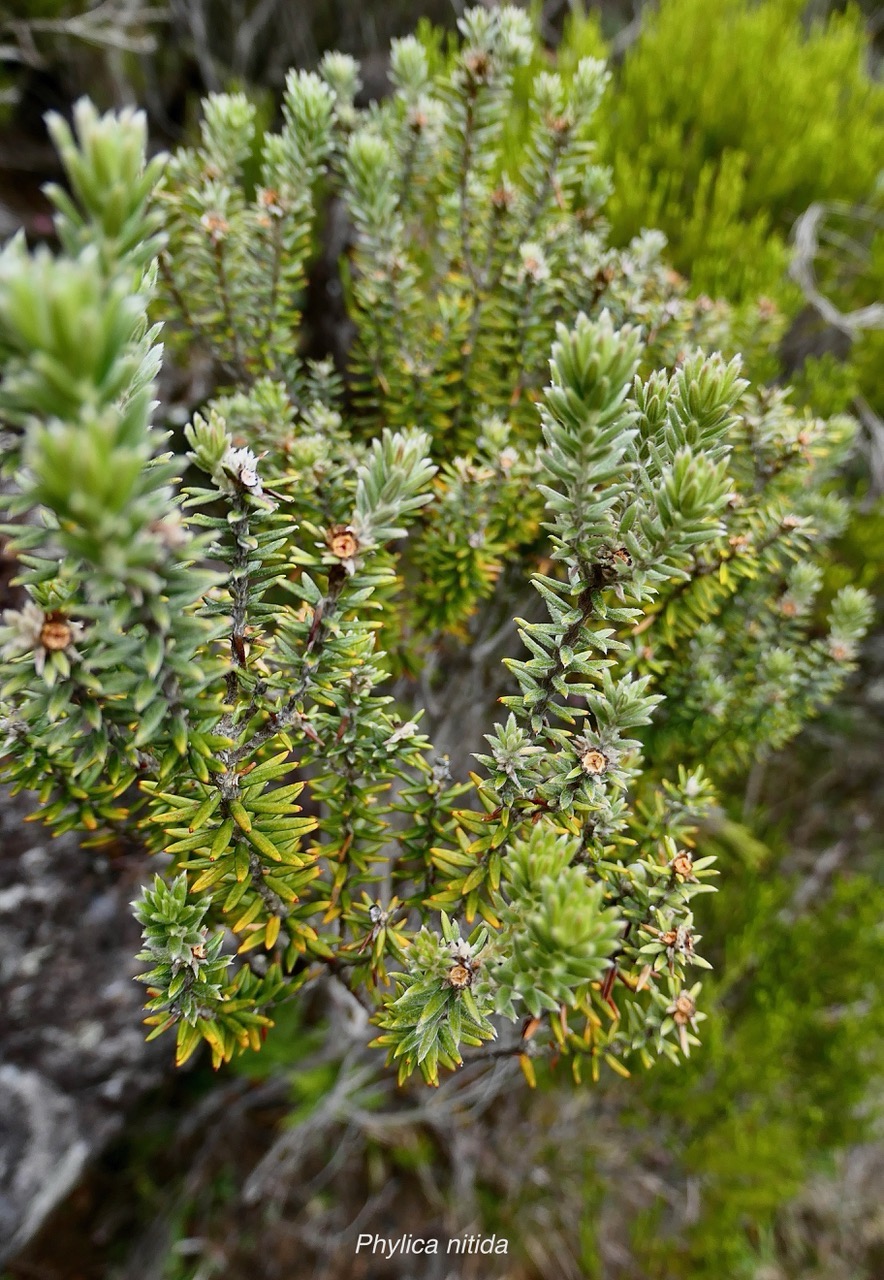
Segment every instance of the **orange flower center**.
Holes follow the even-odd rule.
[[[352,530],[345,528],[335,528],[330,531],[327,541],[332,554],[341,559],[349,559],[355,555],[359,548],[359,542]]]
[[[67,622],[62,619],[50,619],[45,620],[40,632],[40,642],[43,648],[52,652],[65,650],[71,643],[73,638],[71,629]]]

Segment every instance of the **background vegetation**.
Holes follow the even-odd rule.
[[[135,1115],[118,1145],[53,1227],[9,1274],[64,1274],[66,1251],[75,1247],[83,1275],[254,1275],[257,1257],[269,1275],[293,1274],[305,1248],[334,1274],[348,1274],[353,1259],[328,1242],[367,1202],[398,1229],[421,1232],[431,1223],[504,1231],[517,1246],[513,1276],[686,1277],[876,1277],[884,1264],[880,1217],[882,1009],[881,690],[884,655],[876,632],[846,696],[790,748],[731,770],[722,808],[704,838],[720,857],[720,892],[703,900],[703,931],[711,963],[702,1051],[687,1063],[576,1095],[547,1072],[529,1099],[514,1079],[511,1098],[476,1096],[455,1115],[427,1112],[406,1127],[371,1121],[381,1099],[335,1095],[339,1067],[323,1055],[316,1027],[295,1016],[258,1058],[233,1065],[219,1081],[202,1064]],[[792,401],[826,415],[848,409],[860,419],[860,451],[847,470],[854,512],[827,559],[816,616],[821,619],[837,587],[858,579],[880,597],[884,538],[880,314],[884,260],[880,166],[884,96],[877,74],[877,8],[721,0],[714,17],[696,0],[663,0],[647,11],[563,17],[554,5],[537,15],[567,83],[583,53],[612,55],[615,74],[597,116],[598,158],[610,165],[612,192],[604,207],[613,243],[623,246],[642,227],[661,227],[668,238],[667,257],[691,298],[727,298],[734,311],[708,311],[708,328],[747,352],[753,378],[792,387]],[[50,162],[35,123],[46,105],[62,105],[87,86],[103,102],[147,101],[157,139],[190,139],[200,91],[246,85],[269,122],[286,65],[313,65],[331,45],[373,54],[418,17],[412,4],[354,21],[352,6],[299,8],[297,23],[283,22],[282,6],[182,5],[157,14],[131,7],[125,24],[110,10],[76,28],[77,5],[24,5],[5,19],[7,137],[30,148],[36,180]],[[788,275],[795,221],[818,204],[813,289]],[[2,197],[41,234],[43,206],[12,194],[8,173]],[[180,360],[176,395],[191,402],[198,373]],[[451,54],[445,39],[423,28],[423,39],[440,66]],[[517,158],[526,132],[515,114],[506,143]],[[307,323],[320,335],[329,319],[307,308]],[[328,1166],[329,1140],[342,1155]],[[428,16],[451,22],[442,5]]]

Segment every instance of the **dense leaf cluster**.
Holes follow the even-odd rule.
[[[744,760],[786,740],[843,679],[869,617],[866,596],[847,586],[820,618],[818,560],[846,514],[832,488],[851,424],[800,417],[779,394],[749,393],[738,364],[696,346],[727,322],[727,311],[689,302],[659,260],[660,239],[648,233],[620,253],[606,247],[600,209],[607,181],[592,159],[591,118],[605,79],[599,63],[581,62],[568,88],[551,72],[535,78],[528,156],[518,174],[506,171],[505,129],[517,68],[532,58],[531,24],[520,9],[469,11],[453,61],[437,75],[416,39],[393,46],[390,99],[357,109],[358,67],[338,54],[287,81],[281,131],[255,138],[256,112],[241,94],[207,101],[199,146],[144,167],[144,120],[76,108],[76,136],[54,124],[73,195],[55,194],[62,251],[54,258],[13,241],[0,258],[0,410],[9,433],[7,509],[28,603],[4,617],[5,773],[41,793],[48,822],[134,839],[165,856],[172,887],[156,882],[136,907],[144,928],[151,1025],[176,1030],[179,1062],[206,1040],[217,1063],[258,1042],[276,1001],[324,973],[370,1007],[391,1062],[432,1082],[511,1020],[526,1019],[510,1044],[531,1079],[534,1057],[555,1050],[583,1070],[689,1054],[701,1019],[692,899],[709,890],[710,860],[696,847],[715,795],[702,765]],[[511,591],[525,606],[490,694],[481,772],[467,775],[472,741],[446,762],[423,733],[419,674],[448,652],[469,659],[489,618],[512,609]],[[301,356],[302,295],[321,214],[333,200],[347,208],[354,238],[341,274],[355,335],[346,370]],[[164,320],[173,350],[207,355],[219,394],[193,409],[183,457],[168,453],[152,399],[161,356],[148,308]],[[506,717],[489,726],[497,693]]]

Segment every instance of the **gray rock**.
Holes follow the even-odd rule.
[[[139,931],[129,906],[147,869],[131,852],[84,850],[74,836],[53,837],[36,823],[24,823],[30,807],[27,801],[0,791],[0,1265],[18,1255],[78,1183],[88,1165],[121,1129],[134,1104],[170,1070],[172,1057],[168,1042],[145,1043],[141,1017],[143,988],[133,980],[138,970]]]

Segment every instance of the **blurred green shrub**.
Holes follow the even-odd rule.
[[[834,199],[849,203],[869,199],[882,165],[881,139],[884,134],[884,89],[869,73],[870,52],[861,16],[854,8],[805,24],[806,0],[720,0],[712,13],[703,0],[663,0],[658,9],[645,9],[641,36],[626,53],[616,92],[608,97],[604,110],[603,157],[612,165],[614,190],[608,209],[616,242],[651,224],[666,232],[674,265],[691,278],[694,288],[734,299],[781,294],[789,231],[796,217],[814,201]]]

